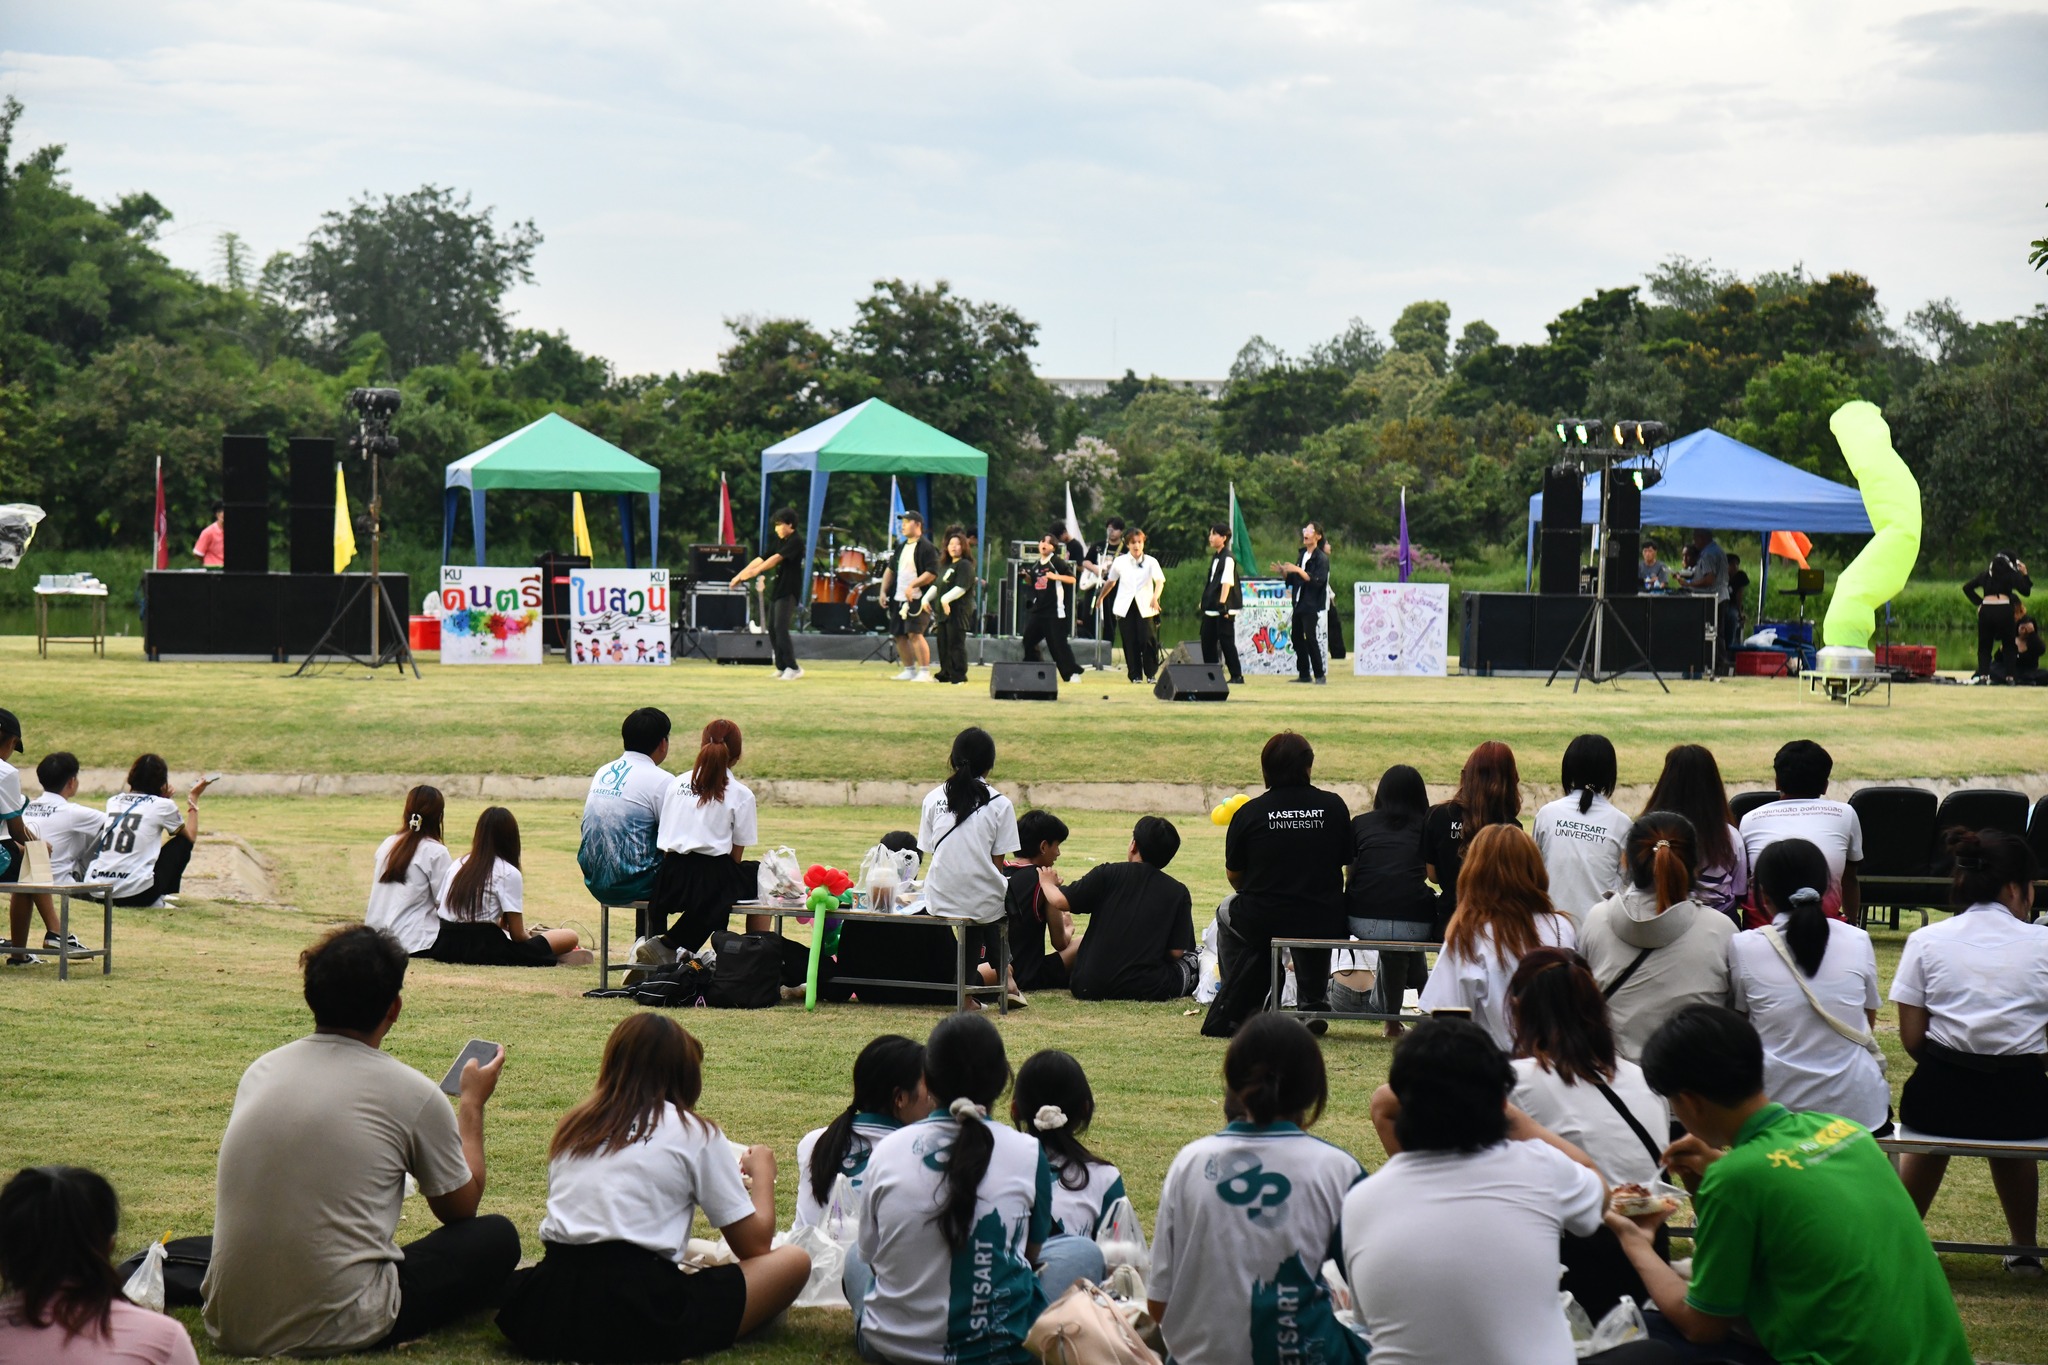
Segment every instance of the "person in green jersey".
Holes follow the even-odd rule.
[[[1679,1348],[1683,1360],[1769,1361],[1785,1365],[1970,1365],[1972,1359],[1954,1300],[1913,1203],[1870,1132],[1851,1120],[1822,1113],[1792,1113],[1763,1093],[1763,1046],[1748,1020],[1721,1006],[1697,1004],[1678,1011],[1651,1036],[1640,1060],[1650,1087],[1665,1098],[1689,1134],[1665,1150],[1664,1161],[1692,1190],[1698,1224],[1690,1286],[1654,1252],[1650,1234],[1663,1215],[1634,1221],[1610,1211],[1606,1216],[1655,1303],[1650,1334]],[[1764,1355],[1730,1336],[1745,1319]]]

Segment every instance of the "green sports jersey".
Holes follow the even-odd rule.
[[[1730,1150],[1708,1168],[1695,1197],[1698,1220],[1689,1304],[1701,1313],[1748,1319],[1765,1349],[1782,1365],[1971,1365],[1972,1360],[1950,1288],[1910,1198],[1869,1131],[1849,1120],[1821,1113],[1795,1113],[1771,1103],[1747,1120]]]

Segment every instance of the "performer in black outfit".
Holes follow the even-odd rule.
[[[1083,673],[1070,648],[1072,588],[1076,581],[1076,570],[1057,550],[1063,536],[1059,531],[1049,531],[1040,539],[1037,563],[1024,566],[1023,586],[1025,594],[1025,621],[1021,637],[1024,660],[1038,662],[1040,642],[1046,645],[1063,681],[1073,681]]]
[[[1242,605],[1242,593],[1230,547],[1230,529],[1220,522],[1209,527],[1209,541],[1212,557],[1201,601],[1200,641],[1204,663],[1226,662],[1229,682],[1234,685],[1244,682],[1235,639],[1235,615]]]
[[[1962,585],[1962,592],[1978,610],[1978,660],[1974,677],[1989,677],[1994,644],[2009,652],[2014,648],[2016,620],[2014,598],[2032,593],[2032,584],[2025,563],[2018,559],[2016,552],[2005,551],[1995,555],[1986,570]]]
[[[1325,666],[1318,639],[1317,626],[1328,605],[1329,556],[1320,523],[1310,522],[1304,525],[1302,535],[1303,547],[1298,562],[1274,562],[1273,570],[1289,580],[1293,603],[1291,634],[1298,672],[1296,683],[1326,683]]]
[[[1094,575],[1097,580],[1106,578],[1111,564],[1122,552],[1125,523],[1122,518],[1113,516],[1107,520],[1104,539],[1087,547],[1077,561],[1081,569]],[[1104,589],[1099,585],[1077,594],[1076,633],[1091,639],[1096,637],[1102,612]],[[1107,632],[1112,639],[1116,631],[1112,625]]]
[[[773,554],[753,559],[729,581],[735,588],[771,569],[775,574],[766,612],[776,678],[789,681],[803,676],[797,663],[791,631],[807,568],[804,539],[797,533],[798,519],[795,509],[786,506],[772,513],[772,524],[778,542]]]
[[[967,681],[967,660],[966,637],[974,606],[975,562],[968,550],[965,529],[956,525],[946,529],[939,575],[925,596],[936,621],[939,663],[935,678],[941,682],[959,684]]]

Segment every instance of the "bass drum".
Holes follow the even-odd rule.
[[[881,632],[886,630],[888,624],[886,607],[879,578],[855,587],[853,600],[860,629],[867,632]]]
[[[835,575],[828,573],[821,572],[812,574],[811,587],[812,602],[844,605],[850,601],[849,585]]]

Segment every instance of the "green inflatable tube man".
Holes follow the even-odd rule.
[[[1873,530],[1872,538],[1839,577],[1822,625],[1825,645],[1867,650],[1878,608],[1897,595],[1905,585],[1918,557],[1922,530],[1921,494],[1916,479],[1893,448],[1888,427],[1876,405],[1861,399],[1844,404],[1830,417],[1830,427],[1858,484]]]

